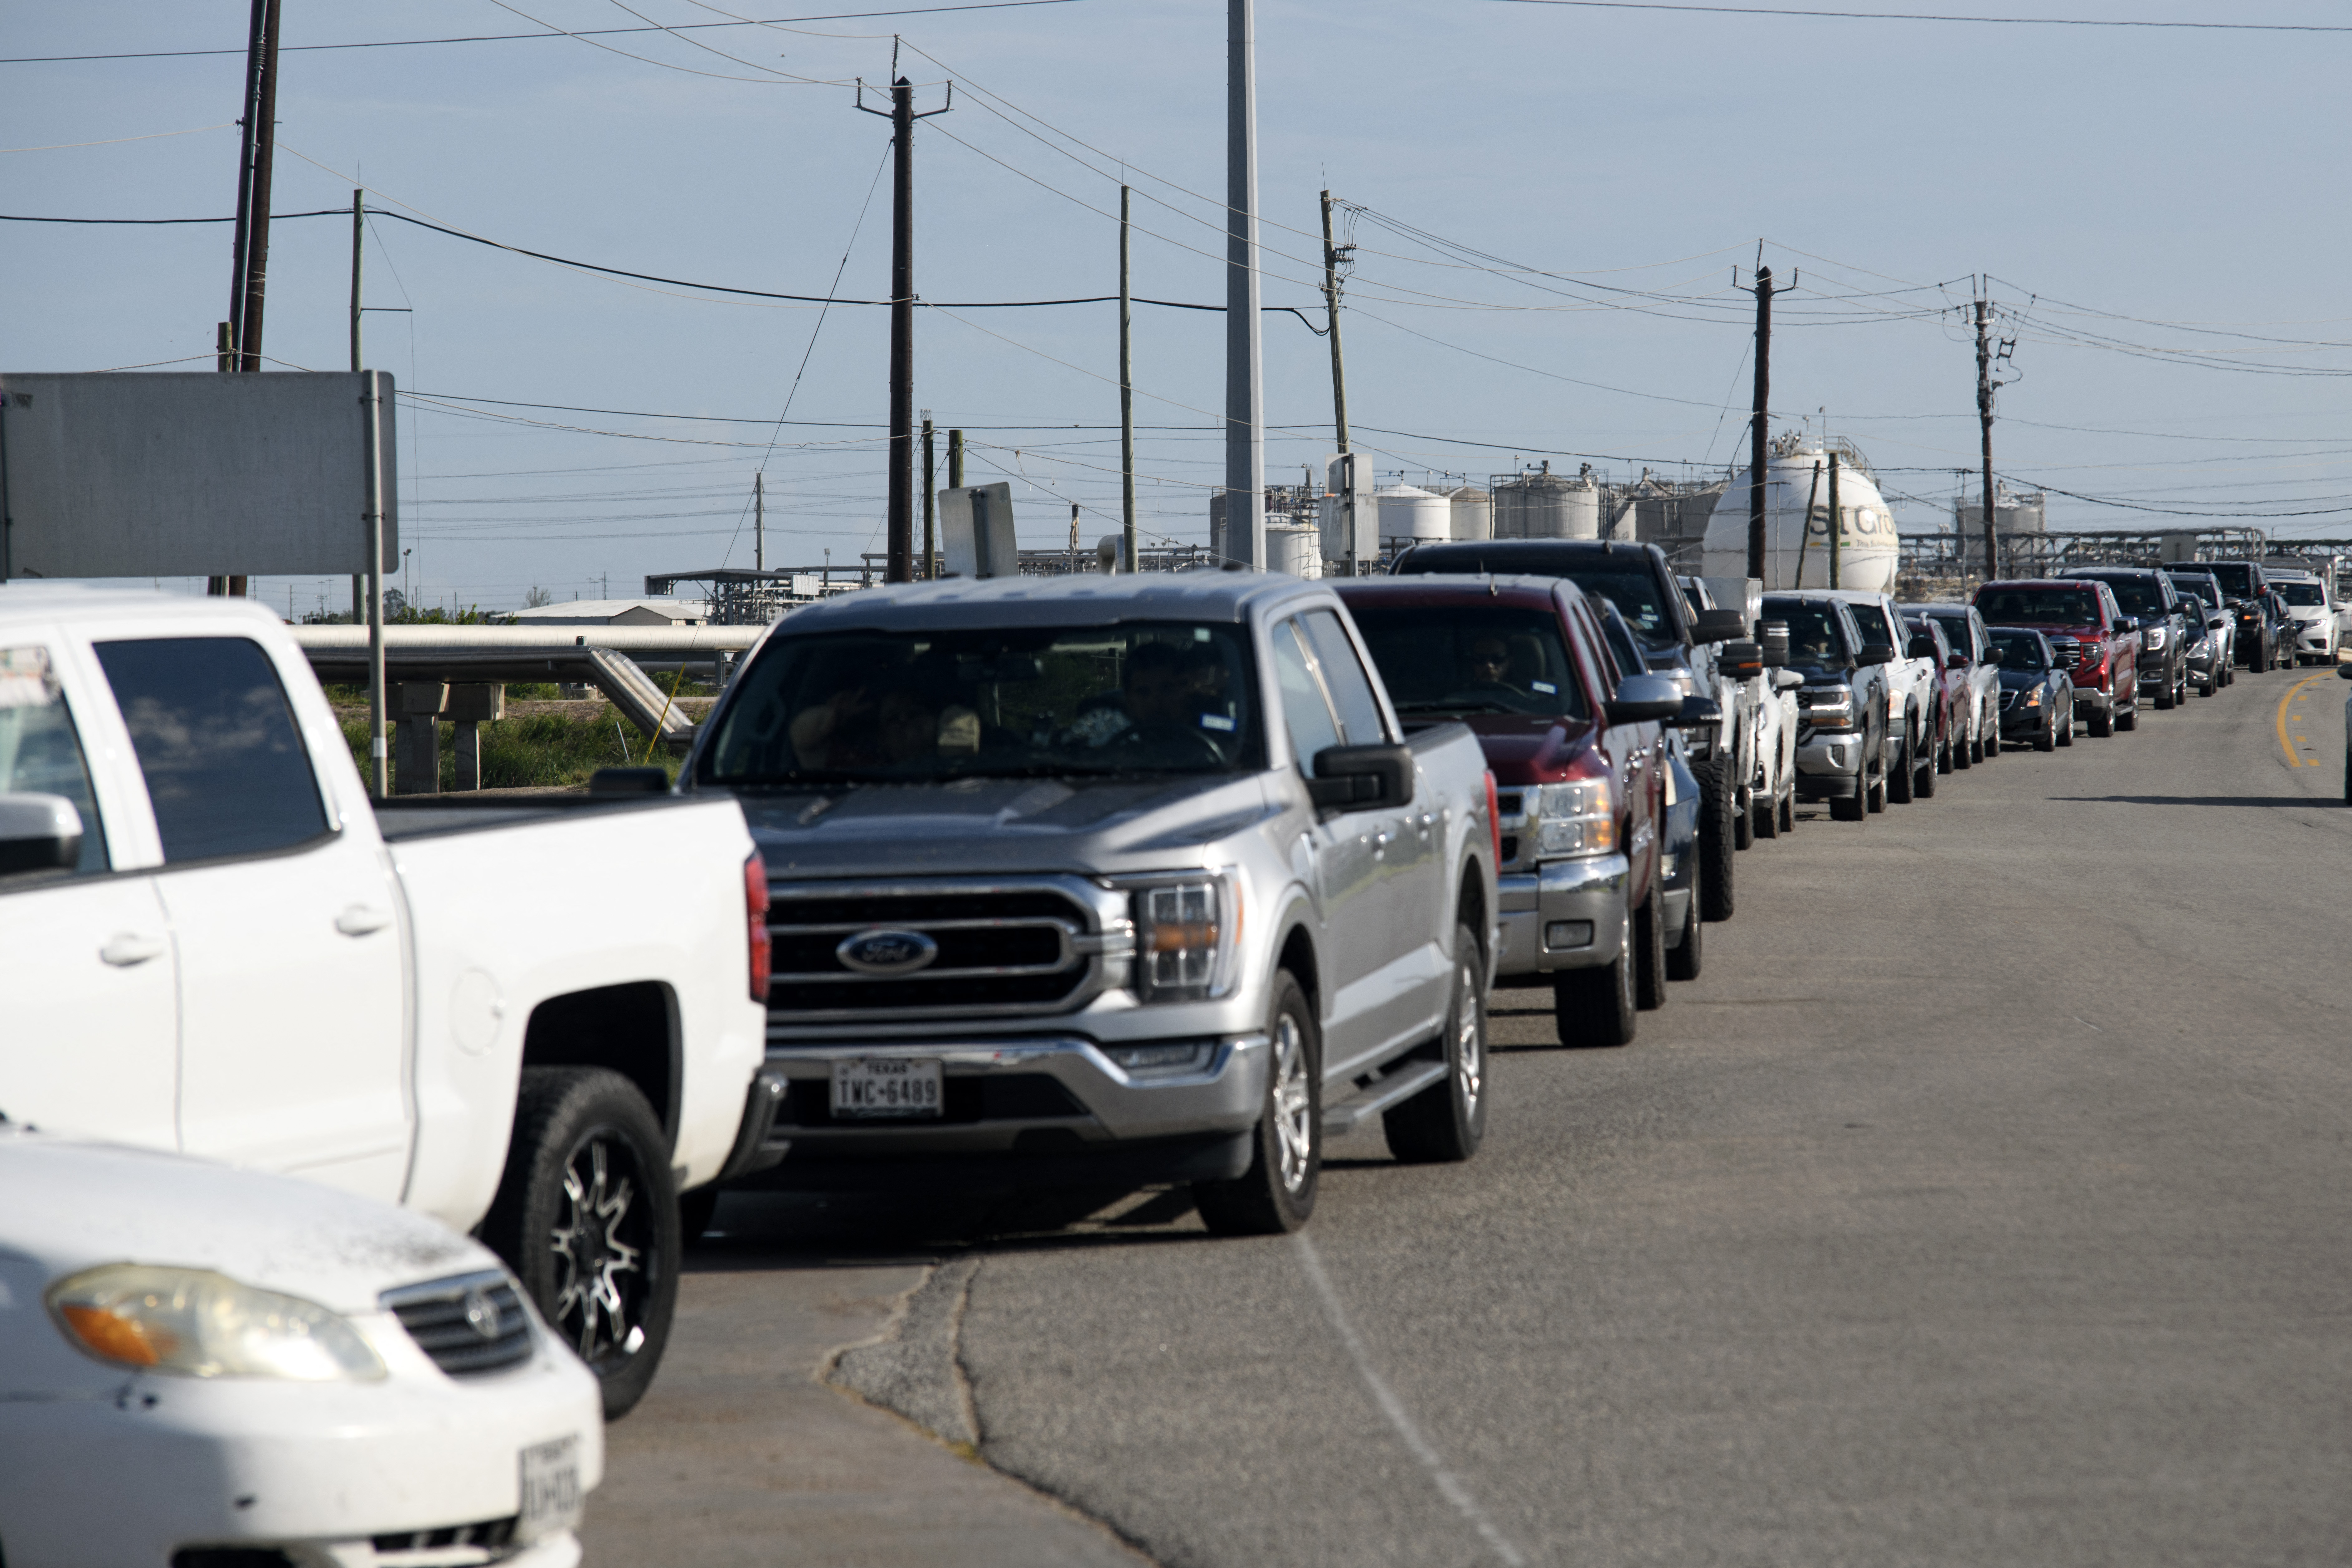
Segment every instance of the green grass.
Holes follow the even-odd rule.
[[[595,718],[581,721],[550,713],[481,724],[483,788],[583,787],[598,768],[626,765],[660,765],[675,776],[680,760],[656,748],[651,759],[645,756],[646,739],[624,722],[610,704],[601,704]],[[368,727],[364,717],[343,721],[344,734],[362,775],[366,774]],[[446,722],[440,726],[441,787],[447,791],[455,780],[455,726]],[[388,738],[397,772],[398,741],[396,726],[388,724]]]

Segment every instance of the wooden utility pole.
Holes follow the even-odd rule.
[[[1130,249],[1130,187],[1122,184],[1120,200],[1119,256],[1119,365],[1122,462],[1122,571],[1132,573],[1138,569],[1131,340]]]
[[[1259,571],[1265,565],[1264,529],[1264,420],[1255,139],[1254,0],[1228,0],[1228,172],[1227,218],[1224,522],[1224,554]]]
[[[762,471],[755,471],[754,509],[754,572],[764,572],[764,477]]]
[[[1345,251],[1352,251],[1353,247],[1335,247],[1333,241],[1332,214],[1333,203],[1329,190],[1320,193],[1327,317],[1332,371],[1337,452],[1344,456],[1350,450],[1339,311],[1340,291],[1338,269]]]
[[[923,476],[922,512],[923,531],[921,577],[928,582],[938,577],[935,510],[937,482],[933,422],[928,408],[921,416],[921,458]]]
[[[1751,478],[1748,552],[1748,575],[1772,586],[1766,575],[1767,538],[1766,499],[1769,418],[1770,309],[1773,291],[1771,272],[1768,267],[1759,267],[1754,286],[1757,306],[1751,446]]]
[[[1841,560],[1843,522],[1840,506],[1840,461],[1838,453],[1832,449],[1828,455],[1829,563],[1829,586],[1833,590],[1842,588]]]
[[[914,347],[913,343],[914,270],[912,219],[913,195],[913,132],[915,121],[947,111],[945,108],[919,114],[913,109],[913,86],[908,79],[897,75],[890,89],[894,142],[893,255],[889,363],[889,426],[885,581],[897,584],[912,580],[912,509]],[[856,107],[866,113],[885,113],[862,105],[862,80]]]
[[[257,373],[261,368],[274,145],[274,121],[279,46],[279,0],[267,0],[257,91],[250,110],[254,123],[247,133],[253,149],[242,313],[237,328],[241,370]]]
[[[1992,463],[1992,384],[1988,339],[1989,300],[1979,296],[1974,302],[1977,347],[1977,399],[1980,423],[1983,499],[1983,534],[1986,555],[1985,575],[1989,579],[1999,575],[1997,551],[1995,494]]]
[[[251,217],[255,140],[260,121],[257,111],[269,0],[250,0],[247,70],[237,121],[240,127],[238,176],[233,241],[233,263],[227,321],[224,323],[226,362],[220,367],[226,372],[236,369],[247,287],[247,265]]]

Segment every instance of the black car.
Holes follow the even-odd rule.
[[[2197,568],[2215,577],[2231,602],[2236,621],[2236,657],[2251,673],[2261,673],[2275,666],[2282,651],[2276,641],[2273,618],[2261,603],[2268,590],[2268,582],[2260,564],[2250,561],[2198,562]]]
[[[2207,662],[2200,686],[2200,696],[2210,696],[2216,687],[2230,685],[2233,681],[2235,602],[2230,598],[2217,578],[2200,566],[2167,574],[2184,598],[2194,598],[2205,621]],[[2192,675],[2196,674],[2196,642],[2191,638]]]
[[[2030,741],[2036,751],[2046,752],[2072,743],[2074,736],[2073,689],[2066,665],[2043,634],[2036,630],[1994,626],[1988,630],[1999,668],[2000,696],[2000,731],[2003,740]]]
[[[2187,648],[2195,600],[2185,605],[2170,578],[2160,569],[2103,567],[2070,568],[2058,575],[2104,582],[2109,585],[2124,613],[2138,621],[2141,645],[2137,661],[2137,680],[2141,689],[2154,690],[2156,709],[2168,710],[2186,700],[2188,685]]]

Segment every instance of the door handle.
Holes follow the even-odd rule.
[[[167,943],[161,938],[143,933],[125,931],[115,934],[99,952],[102,962],[115,967],[131,967],[164,954]]]
[[[335,929],[342,934],[357,937],[372,933],[389,924],[393,918],[389,911],[361,904],[346,907],[334,920]]]

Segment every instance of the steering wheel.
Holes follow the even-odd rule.
[[[1184,766],[1204,764],[1223,767],[1228,760],[1217,743],[1205,732],[1173,725],[1138,725],[1121,731],[1108,743],[1111,748],[1129,752],[1150,749],[1165,755],[1171,765]]]

